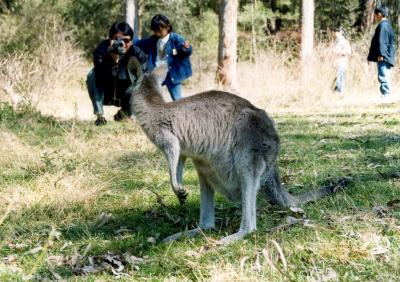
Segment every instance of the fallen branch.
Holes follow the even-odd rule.
[[[292,217],[288,217],[288,223],[276,226],[276,227],[271,228],[267,230],[267,233],[271,233],[269,234],[275,233],[279,231],[281,231],[286,230],[295,225],[300,223],[304,223],[304,219],[297,219]]]

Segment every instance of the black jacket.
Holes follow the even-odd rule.
[[[380,22],[376,28],[375,33],[372,39],[370,48],[368,56],[368,61],[377,62],[378,56],[382,56],[386,62],[392,66],[395,64],[395,38],[393,30],[390,21],[385,19]]]
[[[96,80],[96,86],[104,91],[104,95],[110,97],[114,95],[114,89],[117,97],[120,97],[124,95],[126,90],[131,84],[131,83],[127,69],[127,65],[129,58],[133,56],[137,58],[142,65],[145,65],[146,61],[146,56],[137,46],[132,46],[124,56],[119,60],[118,64],[114,61],[108,51],[110,43],[109,39],[102,41],[93,53],[94,68]]]

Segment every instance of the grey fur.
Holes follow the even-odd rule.
[[[141,77],[133,92],[131,103],[133,111],[142,128],[148,137],[164,154],[168,162],[172,188],[182,205],[187,194],[183,186],[182,178],[184,161],[188,158],[192,159],[198,174],[201,192],[199,228],[184,233],[189,236],[195,235],[203,229],[209,229],[214,228],[214,191],[218,191],[231,201],[240,202],[242,209],[242,218],[239,232],[221,239],[220,243],[227,243],[241,238],[256,229],[256,196],[260,186],[271,201],[282,206],[294,206],[332,193],[332,188],[325,188],[296,197],[284,190],[281,184],[277,168],[277,160],[279,149],[279,139],[273,123],[264,110],[258,109],[245,99],[229,93],[220,91],[210,91],[202,93],[171,103],[167,103],[162,99],[160,82],[165,78],[166,68],[161,66],[151,73]],[[175,240],[184,234],[179,232],[165,239],[165,241]]]

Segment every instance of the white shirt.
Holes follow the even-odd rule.
[[[156,64],[155,62],[156,67],[157,67],[163,64],[167,64],[167,55],[165,52],[165,48],[167,43],[170,38],[170,33],[163,38],[160,38],[157,42],[157,51]]]
[[[346,38],[342,37],[338,37],[335,42],[333,48],[333,52],[336,56],[335,64],[340,65],[347,66],[348,61],[348,57],[352,52],[351,46],[349,42]]]

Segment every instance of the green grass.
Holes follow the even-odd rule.
[[[163,238],[176,232],[195,227],[198,221],[199,205],[198,179],[191,163],[186,163],[185,184],[190,193],[186,207],[180,206],[170,187],[166,164],[162,156],[148,140],[136,124],[111,122],[103,127],[96,127],[90,122],[64,121],[43,117],[34,112],[14,113],[10,107],[2,105],[0,111],[0,219],[5,216],[4,222],[0,222],[0,281],[21,281],[29,275],[38,280],[46,278],[53,279],[58,275],[71,281],[108,281],[116,279],[109,271],[85,276],[75,275],[69,265],[53,266],[47,261],[49,256],[82,254],[90,243],[90,248],[82,263],[87,265],[88,257],[101,256],[110,251],[121,253],[131,252],[134,256],[144,258],[138,269],[127,269],[131,277],[122,277],[123,281],[198,280],[227,281],[269,281],[321,279],[332,275],[342,281],[400,281],[400,205],[394,203],[382,217],[373,212],[374,207],[385,206],[391,201],[400,199],[400,122],[397,114],[346,114],[298,116],[290,115],[274,116],[282,143],[279,165],[283,182],[292,193],[297,194],[317,187],[343,176],[351,177],[351,183],[347,190],[336,195],[302,207],[313,226],[296,225],[287,230],[268,235],[267,230],[284,222],[287,216],[302,216],[272,206],[260,197],[258,208],[258,230],[244,239],[228,246],[215,246],[214,241],[238,229],[240,222],[238,207],[217,196],[217,230],[195,238],[184,238],[171,244],[160,243]],[[263,256],[263,250],[268,250],[278,271],[274,271]],[[113,215],[102,227],[96,219],[103,213]],[[278,243],[287,262],[286,271],[277,249],[272,240]],[[114,232],[123,226],[132,231],[118,235]],[[38,245],[44,248],[36,254],[27,253]],[[155,238],[155,243],[148,240],[149,236]],[[16,260],[4,261],[11,256]]]

